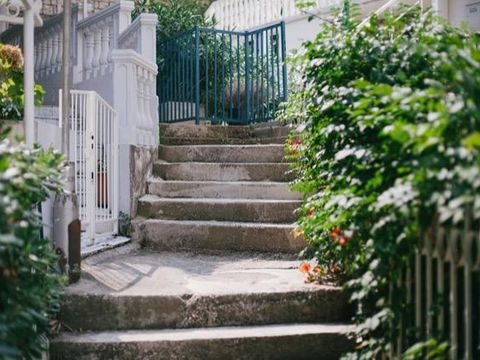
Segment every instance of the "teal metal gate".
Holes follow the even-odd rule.
[[[158,48],[159,68],[158,82],[159,108],[159,120],[166,123],[193,120],[198,124],[202,119],[215,123],[244,124],[267,121],[273,119],[280,103],[287,99],[287,74],[285,60],[286,55],[285,42],[285,24],[281,22],[262,28],[245,32],[228,31],[197,27],[189,31],[180,33],[160,43]]]

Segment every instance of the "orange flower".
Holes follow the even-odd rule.
[[[306,213],[307,217],[311,218],[312,217],[315,215],[315,209],[313,208],[309,208]]]
[[[298,227],[297,227],[292,230],[292,236],[295,238],[299,238],[303,236],[303,234],[304,234],[302,229]]]
[[[307,262],[303,262],[299,267],[299,270],[303,273],[309,273],[311,269],[311,265]]]
[[[342,229],[338,227],[331,229],[331,237],[332,239],[336,239],[342,232]]]

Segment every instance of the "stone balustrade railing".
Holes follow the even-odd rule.
[[[133,8],[133,2],[127,1],[121,1],[79,22],[76,27],[77,37],[77,51],[74,82],[79,82],[99,77],[104,75],[113,69],[113,64],[111,58],[112,50],[118,48],[118,40],[121,32],[125,32],[131,23],[130,15]]]
[[[143,145],[147,146],[154,145],[158,142],[158,99],[156,93],[156,84],[157,66],[153,63],[148,61],[132,49],[119,49],[112,52],[112,60],[114,64],[114,70],[113,85],[115,89],[113,103],[119,113],[120,129],[120,143]],[[136,130],[132,129],[131,125],[132,119],[136,119]],[[128,77],[123,75],[128,73]]]
[[[217,19],[217,28],[236,30],[245,30],[250,29],[273,22],[303,15],[308,16],[305,12],[301,11],[296,5],[301,1],[295,0],[216,0],[211,4],[206,13],[208,17]],[[342,0],[314,0],[315,5],[305,9],[310,13],[315,13],[319,12],[323,9],[327,9],[341,4]]]

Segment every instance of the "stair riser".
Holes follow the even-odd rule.
[[[203,296],[182,298],[177,296],[124,296],[120,297],[110,296],[89,296],[67,295],[61,309],[60,319],[69,329],[87,331],[143,330],[149,329],[215,327],[224,326],[239,326],[260,325],[278,323],[286,324],[303,322],[308,323],[323,322],[340,322],[348,320],[351,312],[347,296],[338,290],[321,290],[308,292],[266,293],[213,296]]]
[[[223,144],[236,145],[259,144],[285,144],[287,140],[287,137],[255,138],[247,138],[243,139],[233,138],[196,138],[174,137],[160,137],[160,143],[164,145],[200,145]]]
[[[238,183],[220,182],[216,183],[186,182],[153,181],[148,183],[148,193],[159,196],[173,198],[177,197],[184,198],[224,198],[237,199],[241,198],[246,199],[275,199],[296,200],[301,198],[299,193],[289,191],[288,184],[274,183],[267,183],[263,184],[259,183]]]
[[[138,214],[146,218],[150,218],[180,220],[207,220],[226,221],[249,222],[294,223],[296,220],[295,210],[300,206],[300,202],[287,202],[289,203],[275,202],[264,203],[258,202],[201,202],[163,201],[139,201],[138,206]]]
[[[352,344],[344,334],[303,334],[295,335],[271,337],[249,337],[221,339],[208,339],[173,341],[163,341],[116,343],[66,343],[52,342],[51,347],[51,360],[58,360],[74,359],[79,360],[129,360],[133,359],[152,360],[165,359],[188,360],[221,360],[226,359],[249,360],[262,360],[266,359],[273,360],[298,360],[309,359],[338,360],[344,351],[352,349]]]
[[[277,225],[265,226],[261,225],[253,226],[229,225],[217,222],[209,224],[199,223],[148,220],[141,224],[135,222],[132,238],[150,248],[157,250],[195,250],[248,251],[294,253],[298,252],[304,248],[305,244],[301,239],[294,239],[292,234],[293,226]]]
[[[227,181],[289,181],[293,179],[293,174],[286,172],[290,169],[288,164],[229,164],[195,163],[154,163],[154,174],[166,180],[170,180]]]
[[[281,162],[284,157],[284,149],[282,145],[273,146],[269,145],[267,146],[214,146],[159,146],[159,158],[171,162],[186,162],[190,161],[197,162],[215,162],[246,163]]]

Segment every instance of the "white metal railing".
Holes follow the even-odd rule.
[[[407,307],[405,314],[400,323],[398,340],[392,347],[390,358],[395,358],[409,346],[406,328],[416,328],[417,340],[426,340],[433,337],[448,342],[449,346],[448,358],[452,360],[462,359],[467,360],[473,360],[480,359],[480,235],[478,227],[471,226],[467,219],[466,223],[463,229],[435,226],[422,236],[418,250],[399,280],[398,286],[404,298],[403,300]]]
[[[250,29],[280,20],[285,20],[292,17],[304,15],[308,15],[297,7],[297,3],[302,2],[299,0],[215,0],[207,10],[206,15],[211,18],[215,17],[218,23],[217,27],[224,29],[228,29],[243,30]],[[310,13],[317,13],[323,10],[327,10],[334,6],[339,6],[343,0],[314,0],[315,5],[305,9]]]
[[[82,230],[86,231],[87,236],[93,244],[96,233],[116,233],[118,228],[118,121],[116,111],[94,91],[87,91],[71,90],[71,97],[71,154],[71,159],[75,165],[75,189],[78,199],[79,209],[82,226]]]

